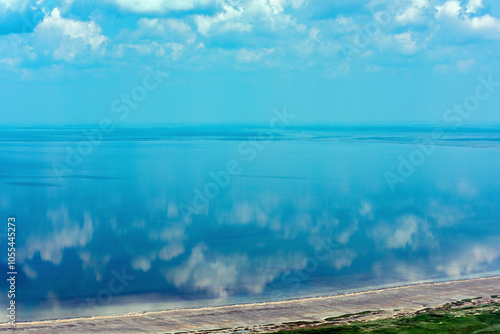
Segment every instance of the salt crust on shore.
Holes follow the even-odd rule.
[[[264,325],[298,321],[321,321],[328,317],[371,310],[387,310],[386,316],[395,309],[408,313],[414,312],[427,307],[437,307],[445,303],[466,298],[485,297],[496,294],[500,296],[500,276],[454,281],[418,284],[337,295],[273,302],[199,308],[195,309],[181,309],[96,317],[18,323],[14,326],[4,323],[0,325],[0,332],[45,333],[164,333],[213,331],[217,329],[246,329],[257,332]]]

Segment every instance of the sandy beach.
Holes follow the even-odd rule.
[[[368,315],[362,319],[384,318],[404,314],[411,314],[424,308],[437,307],[449,302],[469,298],[481,297],[487,301],[491,295],[500,295],[500,276],[491,277],[445,282],[419,284],[331,296],[301,299],[277,302],[236,305],[206,308],[170,310],[153,312],[85,318],[19,323],[14,327],[5,323],[0,325],[0,332],[43,333],[122,333],[171,333],[188,332],[192,333],[215,332],[270,332],[282,328],[283,324],[300,321],[323,322],[325,318],[338,316],[348,313],[356,313],[371,310],[377,310],[376,314]]]

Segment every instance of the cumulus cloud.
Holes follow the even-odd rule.
[[[35,36],[34,39],[38,50],[45,54],[51,55],[56,60],[62,60],[70,62],[76,59],[98,53],[102,45],[107,41],[107,37],[102,34],[102,29],[93,21],[87,22],[63,18],[58,8],[54,8],[51,13],[46,15],[42,22],[35,28],[34,32]]]
[[[467,13],[476,13],[476,12],[484,7],[482,0],[470,0],[467,5]]]
[[[268,29],[271,31],[276,31],[292,27],[301,30],[305,30],[305,26],[297,24],[290,14],[285,14],[285,8],[288,4],[284,1],[280,0],[251,0],[247,1],[221,1],[219,4],[219,12],[211,16],[201,15],[196,15],[194,19],[200,33],[204,36],[222,34],[232,32],[248,33],[249,31]]]
[[[113,3],[121,9],[125,11],[137,13],[164,13],[170,11],[182,11],[191,10],[208,6],[216,2],[213,0],[108,0],[108,2]]]
[[[401,13],[395,16],[396,21],[401,24],[410,24],[419,23],[424,21],[426,11],[430,6],[429,0],[413,0],[409,6]]]
[[[442,6],[436,6],[437,14],[436,12],[436,17],[439,18],[447,17],[451,17],[455,18],[459,16],[461,10],[461,6],[460,2],[455,0],[445,2]]]
[[[198,15],[193,18],[198,28],[198,31],[203,35],[207,35],[211,32],[224,33],[232,31],[243,32],[248,32],[252,30],[252,24],[245,22],[241,22],[241,18],[243,17],[244,10],[240,7],[232,6],[224,3],[222,6],[223,11],[212,16]]]
[[[437,20],[446,27],[448,28],[447,32],[454,32],[460,34],[464,34],[475,35],[479,37],[483,37],[489,39],[500,39],[500,19],[499,19],[488,14],[481,16],[474,15],[478,9],[482,8],[482,1],[470,1],[466,8],[462,7],[460,2],[455,0],[450,0],[440,6],[436,6],[437,13],[435,14]]]

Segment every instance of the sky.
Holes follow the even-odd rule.
[[[123,125],[267,124],[277,109],[293,114],[295,124],[348,125],[500,125],[500,58],[500,3],[496,0],[400,0],[113,0],[0,0],[0,126],[58,126],[99,124],[104,118]]]

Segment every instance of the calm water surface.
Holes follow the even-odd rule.
[[[251,130],[219,133],[148,130],[115,132],[59,178],[54,167],[65,163],[69,148],[75,149],[82,139],[79,131],[3,131],[0,140],[0,206],[5,228],[0,234],[2,248],[6,249],[6,217],[13,214],[17,220],[17,288],[18,320],[49,319],[175,308],[263,301],[332,294],[383,286],[495,274],[500,271],[500,155],[497,131],[492,129],[457,132],[436,143],[421,165],[392,190],[386,181],[387,171],[397,174],[400,156],[407,159],[418,148],[414,138],[430,138],[430,130],[392,132],[385,129],[368,132],[294,129],[277,134],[273,141],[261,142]],[[229,161],[235,172],[229,177],[220,172],[226,169]],[[0,259],[2,273],[8,272],[5,256]],[[213,175],[219,175],[219,185],[213,181]],[[2,305],[8,305],[2,292]]]

